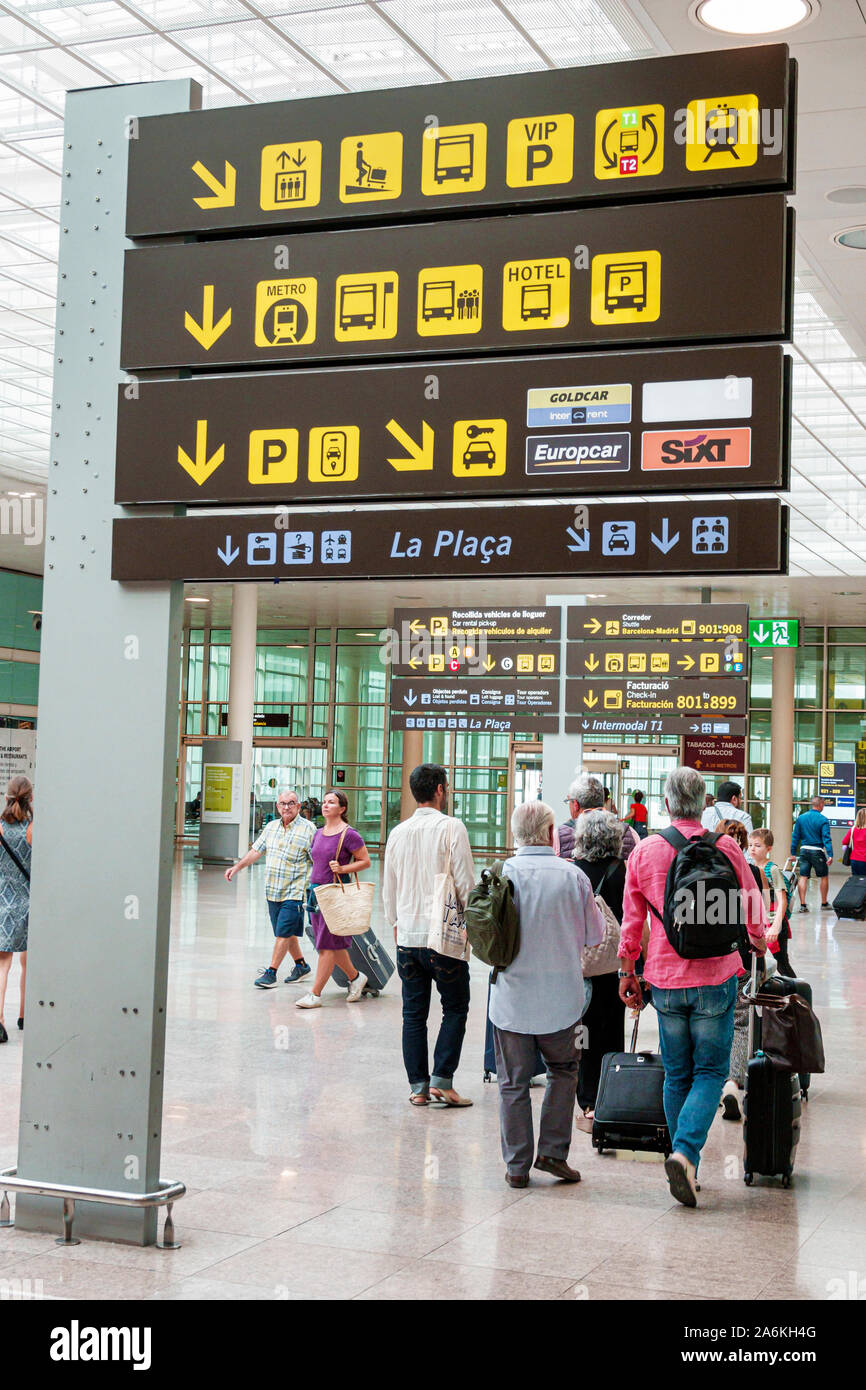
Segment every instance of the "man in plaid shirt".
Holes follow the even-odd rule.
[[[262,990],[276,987],[278,970],[288,949],[295,966],[284,982],[296,983],[312,972],[304,958],[299,939],[303,933],[305,899],[312,863],[311,846],[316,831],[313,823],[300,816],[300,800],[295,790],[282,790],[275,803],[279,818],[268,822],[248,852],[224,873],[229,883],[240,870],[266,857],[265,892],[275,939],[271,963],[253,983]]]

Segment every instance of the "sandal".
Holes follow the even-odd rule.
[[[473,1105],[473,1101],[463,1097],[459,1097],[455,1100],[450,1099],[442,1092],[437,1089],[431,1089],[431,1094],[430,1105],[434,1108],[465,1108]]]
[[[409,1101],[410,1105],[417,1108],[429,1105],[429,1095],[425,1093],[413,1093],[410,1094]]]

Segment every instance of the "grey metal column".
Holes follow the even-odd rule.
[[[182,603],[180,583],[123,587],[110,579],[111,521],[123,512],[114,506],[114,468],[128,142],[130,117],[187,110],[200,104],[197,83],[182,80],[71,92],[67,97],[62,197],[52,450],[49,473],[33,864],[18,1170],[21,1177],[140,1192],[155,1188],[159,1174]],[[157,1213],[82,1203],[76,1215],[76,1232],[146,1244],[154,1240]],[[15,1225],[32,1230],[61,1230],[61,1203],[56,1199],[18,1196]]]
[[[562,627],[560,645],[560,700],[559,733],[542,735],[542,800],[554,809],[557,826],[568,818],[568,807],[564,804],[568,789],[583,758],[583,737],[578,734],[569,735],[564,732],[565,724],[567,678],[566,672],[567,630],[569,608],[586,606],[586,596],[573,594],[544,596],[547,607],[562,607]]]

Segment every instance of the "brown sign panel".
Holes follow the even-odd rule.
[[[314,369],[135,383],[119,386],[115,500],[121,503],[157,502],[254,504],[387,498],[487,497],[669,491],[738,491],[787,487],[790,359],[777,344],[758,346],[486,359],[461,362]]]
[[[588,736],[605,734],[618,736],[624,741],[628,741],[635,735],[674,735],[683,736],[698,733],[743,736],[746,732],[746,718],[710,717],[686,717],[657,714],[626,715],[588,713],[582,716],[566,715],[564,732]]]
[[[452,633],[445,639],[417,639],[401,644],[400,658],[392,663],[392,675],[416,678],[436,678],[440,680],[445,676],[460,678],[526,678],[533,675],[549,679],[559,675],[560,661],[560,643],[542,643],[525,640],[517,643],[458,637]]]
[[[744,737],[734,737],[722,735],[701,735],[689,734],[684,741],[684,764],[695,768],[704,773],[745,774],[746,741]]]
[[[437,608],[403,608],[394,610],[394,626],[402,635],[405,629],[407,636],[434,641],[443,639],[448,635],[470,639],[482,634],[489,640],[555,640],[561,636],[561,607],[505,607],[497,608],[469,606],[457,609],[443,604]]]
[[[568,638],[596,642],[633,640],[718,641],[735,638],[739,648],[743,649],[747,637],[748,609],[745,605],[721,604],[707,605],[657,605],[603,606],[593,605],[568,610]],[[754,503],[744,503],[745,508],[751,507]]]
[[[491,708],[485,713],[467,711],[461,715],[452,711],[436,714],[407,712],[391,708],[390,721],[392,731],[419,730],[446,732],[529,733],[536,735],[559,732],[559,715],[537,715],[533,713],[517,713],[509,707]]]
[[[515,505],[293,513],[284,508],[271,513],[116,519],[113,532],[112,577],[119,580],[275,580],[387,578],[550,576],[653,574],[786,573],[787,515],[776,498],[701,502],[592,504],[576,526],[574,508],[566,504]],[[703,549],[707,530],[725,539],[722,550]]]
[[[790,330],[793,216],[782,193],[522,215],[326,232],[129,250],[125,262],[121,365],[127,369],[282,363],[448,354],[615,345],[787,338]]]
[[[141,119],[130,142],[127,234],[131,236],[438,216],[476,209],[656,197],[661,194],[692,195],[715,190],[793,188],[793,69],[786,45],[767,45],[586,67],[229,108]]]
[[[745,650],[734,642],[669,641],[653,643],[610,640],[603,644],[594,642],[584,645],[568,644],[566,675],[594,681],[611,676],[658,676],[691,677],[703,679],[743,675],[747,669]]]
[[[606,677],[591,681],[568,681],[566,687],[567,713],[637,714],[742,717],[748,712],[748,681],[744,679],[695,680],[647,675],[620,679]]]
[[[536,679],[527,682],[517,681],[479,681],[475,682],[448,680],[418,682],[412,679],[396,678],[391,681],[390,703],[393,709],[415,713],[459,713],[474,712],[481,713],[501,709],[519,713],[557,714],[560,706],[559,682],[547,683]]]

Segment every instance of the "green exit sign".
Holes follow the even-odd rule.
[[[749,620],[748,645],[753,648],[797,648],[799,644],[799,620],[795,618],[777,619]]]

